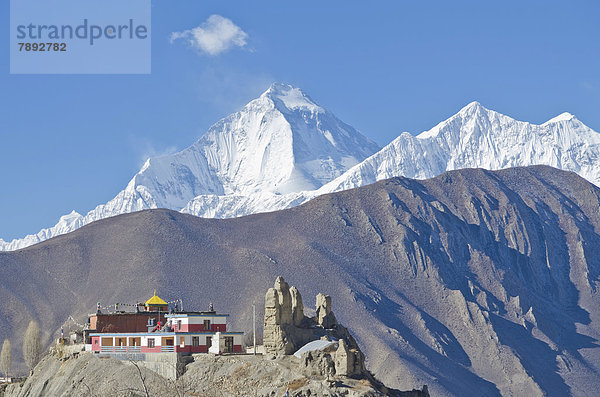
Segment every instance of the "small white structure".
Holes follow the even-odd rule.
[[[216,332],[212,337],[211,345],[208,350],[209,353],[218,354],[216,355],[221,354],[221,332]]]

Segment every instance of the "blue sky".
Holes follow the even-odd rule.
[[[152,74],[148,75],[9,75],[8,29],[3,29],[0,50],[2,65],[0,107],[0,237],[9,240],[54,225],[60,216],[74,209],[82,214],[111,198],[122,189],[148,156],[185,148],[194,142],[212,123],[236,110],[265,90],[272,81],[288,82],[304,89],[312,98],[383,146],[404,131],[419,133],[451,115],[472,100],[518,119],[540,123],[566,110],[600,132],[600,3],[596,1],[513,1],[493,2],[471,1],[386,1],[366,3],[357,1],[306,1],[299,3],[275,1],[238,1],[158,0],[152,2]],[[212,56],[190,48],[183,40],[169,41],[172,32],[183,32],[202,24],[213,13],[229,19],[245,33],[245,45]],[[2,2],[2,13],[8,25],[9,2]]]

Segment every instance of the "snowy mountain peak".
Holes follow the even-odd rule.
[[[481,109],[487,110],[480,102],[476,101],[472,101],[461,109],[458,113],[468,113]]]
[[[507,117],[493,110],[487,108],[477,101],[473,101],[464,107],[457,113],[453,116],[446,120],[446,122],[450,121],[456,118],[461,118],[465,119],[472,118],[488,118],[498,116]]]
[[[478,120],[484,120],[496,116],[504,116],[494,111],[486,108],[477,101],[473,101],[468,104],[459,110],[458,112],[447,119],[441,122],[431,129],[423,132],[416,136],[419,139],[428,139],[436,137],[445,131],[458,132],[461,128],[455,128],[459,125],[462,125],[470,122],[474,123]],[[456,139],[460,138],[454,134]]]
[[[151,158],[148,158],[144,163],[141,169],[140,168],[140,172],[142,172],[146,170],[146,169],[150,167],[150,164]]]
[[[305,93],[301,89],[288,84],[275,82],[271,85],[268,90],[261,95],[261,98],[269,98],[274,104],[277,109],[281,111],[289,110],[291,111],[300,109],[301,110],[307,110],[313,112],[326,112],[326,110],[317,104]]]
[[[568,112],[564,112],[559,115],[547,121],[542,125],[546,125],[565,121],[577,120],[575,116],[572,114]]]
[[[284,83],[274,83],[258,98],[252,101],[241,110],[223,119],[211,127],[208,131],[189,151],[195,152],[194,163],[198,156],[205,158],[207,168],[193,174],[209,175],[213,177],[199,179],[195,184],[198,188],[185,197],[186,202],[178,201],[183,206],[191,199],[199,195],[212,194],[246,194],[260,192],[272,192],[278,194],[316,189],[342,173],[378,150],[378,146],[353,128],[339,120],[331,113],[317,104],[299,88]],[[214,187],[201,187],[207,179],[214,181]]]
[[[60,218],[60,221],[64,221],[67,222],[73,219],[76,219],[82,216],[80,214],[74,210],[72,210],[70,214],[64,215]]]

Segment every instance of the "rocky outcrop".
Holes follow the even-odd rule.
[[[176,380],[166,378],[138,362],[121,361],[111,358],[100,358],[90,352],[81,352],[77,355],[69,354],[59,354],[55,352],[44,357],[36,367],[33,374],[20,384],[12,384],[5,388],[5,397],[36,397],[81,396],[109,397],[122,396],[202,396],[211,397],[234,396],[251,396],[267,397],[287,395],[297,397],[331,396],[364,397],[396,396],[403,397],[428,397],[423,391],[403,392],[386,388],[375,380],[346,378],[333,380],[334,363],[330,354],[326,352],[315,352],[307,365],[299,364],[294,356],[281,356],[271,361],[260,355],[226,355],[222,356],[205,354],[195,355],[192,362],[187,364],[185,373]],[[322,373],[330,373],[328,377]],[[0,387],[0,397],[3,391]]]
[[[370,375],[366,370],[364,364],[364,356],[358,348],[350,348],[344,339],[340,339],[337,343],[332,343],[331,345],[318,350],[312,350],[304,352],[301,356],[300,363],[303,373],[307,376],[319,376],[324,378],[331,379],[334,375],[338,378],[343,377],[350,377],[359,378],[364,376],[368,378]]]
[[[289,286],[282,277],[277,277],[274,288],[276,295],[278,299],[280,320],[280,324],[285,325],[292,324],[292,298],[290,292]]]
[[[364,359],[364,355],[359,349],[355,348],[351,349],[347,344],[343,338],[338,342],[338,347],[335,353],[335,364],[336,374],[339,376],[357,376],[365,372]]]
[[[295,287],[290,288],[282,277],[278,277],[275,282],[274,287],[269,289],[266,294],[265,299],[264,334],[263,339],[266,353],[278,355],[281,354],[288,355],[293,353],[297,348],[298,344],[307,338],[310,338],[310,332],[300,327],[305,321],[305,317],[303,313],[303,307],[301,295]]]
[[[304,311],[302,299],[300,293],[296,287],[292,286],[290,289],[290,293],[292,301],[292,314],[293,324],[296,326],[301,326],[304,320]]]
[[[304,375],[311,377],[324,377],[331,380],[335,374],[336,376],[336,368],[334,360],[329,352],[325,351],[308,351],[302,355],[300,365],[300,367]]]
[[[332,311],[332,302],[330,296],[319,293],[316,297],[316,318],[317,324],[325,328],[329,329],[334,327],[337,323],[335,316]]]
[[[296,351],[307,343],[315,340],[322,339],[339,341],[326,351],[309,351],[303,354],[301,360],[304,370],[307,375],[333,376],[360,377],[367,373],[364,362],[364,356],[357,344],[346,328],[338,324],[332,309],[332,300],[330,296],[320,293],[316,297],[316,315],[313,319],[305,317],[303,313],[303,306],[301,294],[296,287],[290,287],[282,277],[278,277],[275,282],[274,287],[268,290],[265,297],[264,338],[265,353],[273,355],[289,355]]]
[[[360,351],[349,347],[343,338],[336,343],[319,350],[313,350],[303,353],[300,358],[299,369],[302,374],[308,378],[316,380],[320,380],[329,385],[330,389],[339,392],[331,395],[344,395],[349,396],[356,395],[356,390],[344,390],[347,384],[358,381],[376,391],[374,394],[372,390],[358,392],[359,396],[373,396],[377,395],[411,397],[429,397],[428,386],[423,386],[422,390],[414,389],[410,391],[400,391],[388,388],[364,368],[364,357]],[[310,394],[298,394],[298,396],[310,396]]]
[[[273,288],[268,289],[265,298],[264,335],[263,339],[266,352],[278,354],[292,354],[295,348],[288,330],[293,325],[292,308],[292,299],[288,284],[284,281],[282,277],[278,277]]]

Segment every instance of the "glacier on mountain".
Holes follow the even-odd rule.
[[[129,212],[155,208],[167,208],[203,217],[227,218],[283,209],[299,205],[319,195],[361,186],[396,176],[424,179],[436,176],[446,171],[464,168],[484,168],[493,170],[519,166],[542,164],[577,173],[596,185],[600,185],[600,135],[569,113],[563,113],[539,125],[516,120],[486,108],[477,102],[470,103],[453,116],[417,136],[404,132],[380,151],[376,144],[320,106],[298,88],[276,82],[258,98],[250,102],[241,110],[217,122],[193,145],[178,153],[149,159],[123,190],[107,203],[100,205],[84,216],[74,212],[61,218],[55,226],[24,238],[6,242],[0,239],[0,251],[16,250],[74,230],[93,221]]]

